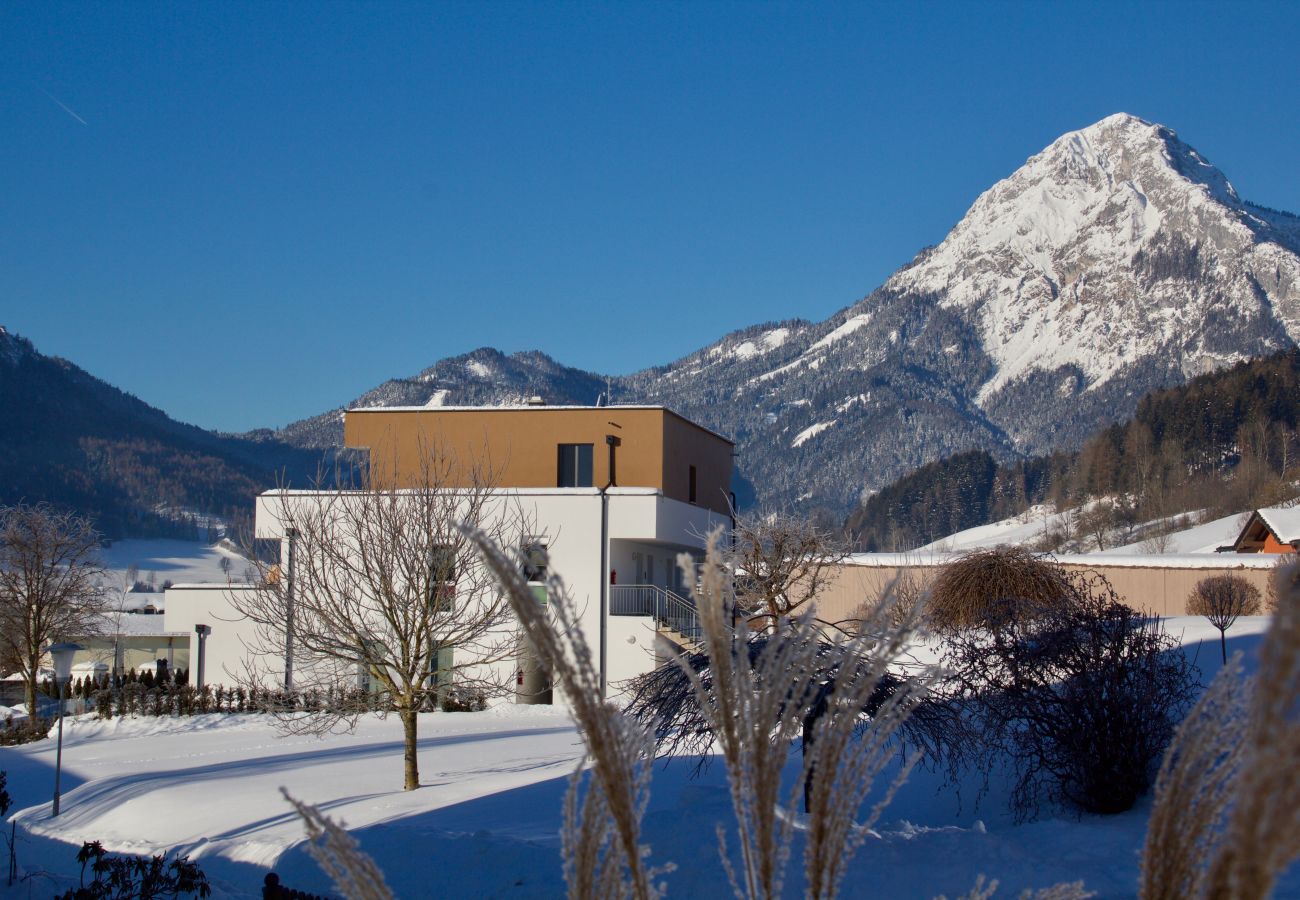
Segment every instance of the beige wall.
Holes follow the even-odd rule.
[[[672,498],[688,502],[689,465],[697,466],[697,505],[719,512],[726,512],[732,462],[732,443],[661,407],[614,407],[590,408],[530,407],[490,409],[371,409],[349,411],[345,417],[345,445],[370,450],[373,475],[386,481],[396,473],[397,486],[414,486],[424,481],[423,461],[438,456],[452,463],[444,477],[435,478],[438,486],[453,487],[484,483],[507,488],[556,488],[559,444],[593,444],[593,483],[599,487],[609,482],[607,435],[618,435],[622,444],[616,449],[616,474],[618,486],[655,488]]]
[[[1100,573],[1109,581],[1123,602],[1144,612],[1167,616],[1186,615],[1186,599],[1200,580],[1216,575],[1231,574],[1243,577],[1259,589],[1263,598],[1267,595],[1272,568],[1246,568],[1229,564],[1213,568],[1185,568],[1064,564],[1063,568],[1069,571],[1092,571]],[[896,577],[914,578],[924,585],[933,580],[942,566],[932,563],[901,567],[894,565],[844,565],[839,567],[832,583],[817,603],[818,617],[837,623],[852,618],[865,601],[876,601]]]

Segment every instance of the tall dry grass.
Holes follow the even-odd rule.
[[[1258,900],[1269,896],[1278,877],[1300,854],[1300,587],[1295,566],[1278,574],[1279,598],[1272,625],[1261,646],[1258,674],[1253,678],[1242,677],[1239,656],[1222,672],[1184,722],[1165,757],[1157,782],[1156,797],[1143,856],[1140,890],[1144,900],[1171,898],[1232,898]]]
[[[394,896],[386,884],[382,871],[345,830],[315,807],[297,800],[281,788],[282,793],[303,820],[308,838],[307,851],[332,881],[339,893],[350,900],[393,900]]]
[[[848,861],[908,771],[904,768],[863,823],[855,818],[873,783],[897,749],[892,740],[926,685],[925,676],[907,680],[890,695],[863,729],[861,715],[887,672],[909,645],[914,622],[901,629],[885,625],[888,609],[862,634],[832,645],[835,661],[826,665],[827,637],[808,615],[782,619],[757,653],[751,652],[749,627],[742,617],[733,625],[734,588],[713,533],[694,593],[711,675],[707,681],[682,658],[678,662],[691,684],[726,768],[741,864],[739,873],[730,863],[725,828],[718,826],[721,857],[736,896],[767,899],[781,896],[795,828],[794,810],[805,782],[809,806],[805,826],[804,872],[808,897],[835,897]],[[782,776],[794,741],[806,734],[802,778],[783,787]]]
[[[478,531],[470,534],[505,592],[506,597],[537,657],[561,686],[585,744],[588,756],[573,773],[566,797],[561,835],[566,884],[570,898],[628,898],[654,900],[665,892],[657,877],[673,869],[671,865],[652,867],[648,864],[649,848],[640,842],[641,821],[649,798],[650,769],[653,761],[653,742],[648,732],[601,698],[601,678],[565,587],[553,573],[548,578],[548,605],[540,604],[522,574],[524,561],[506,555],[496,544]],[[583,791],[581,778],[589,760],[591,775]]]

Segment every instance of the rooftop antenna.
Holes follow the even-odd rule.
[[[612,393],[611,380],[610,376],[606,376],[606,383],[605,400],[607,406],[612,404]]]

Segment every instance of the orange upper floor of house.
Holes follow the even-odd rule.
[[[519,407],[400,407],[353,409],[345,413],[345,446],[369,451],[372,478],[399,487],[431,486],[452,488],[480,485],[508,488],[604,487],[612,482],[618,486],[655,488],[668,497],[723,513],[729,510],[733,442],[661,406],[569,407],[523,406]]]

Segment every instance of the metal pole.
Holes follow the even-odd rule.
[[[599,664],[600,676],[600,696],[602,700],[607,699],[607,665],[608,621],[610,604],[609,577],[609,542],[608,489],[616,484],[616,448],[621,445],[621,439],[615,435],[606,435],[606,443],[608,447],[608,479],[606,485],[600,489],[601,503],[601,579],[600,602]]]
[[[295,593],[295,553],[297,530],[291,528],[286,531],[287,542],[286,579],[286,630],[284,690],[290,693],[293,689],[293,673]]]
[[[202,624],[196,624],[195,629],[199,641],[198,652],[197,669],[195,681],[196,690],[202,691],[205,683],[205,656],[206,640],[211,631],[210,625]]]
[[[600,492],[601,509],[600,568],[600,617],[599,652],[600,696],[602,700],[606,699],[607,691],[607,632],[609,609],[609,571],[608,548],[608,496],[605,487]]]
[[[60,810],[61,749],[62,745],[64,712],[63,701],[63,683],[56,682],[60,703],[56,758],[56,765],[55,782],[52,809],[52,817],[58,817]]]

